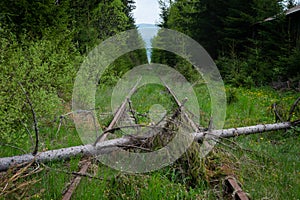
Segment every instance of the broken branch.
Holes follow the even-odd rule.
[[[127,102],[128,104],[128,99],[134,94],[142,78],[143,77],[140,77],[135,85],[128,94],[128,95],[123,102],[116,112],[112,121],[110,124],[107,128],[107,130],[108,130],[112,129],[114,125],[118,122],[125,110],[126,106]],[[108,134],[108,132],[104,133],[103,133],[98,137],[97,138],[94,144],[95,145],[99,142],[103,142],[106,138]]]
[[[29,96],[24,88],[20,82],[18,82],[23,92],[26,97],[28,103],[31,109],[32,116],[34,121],[34,125],[35,135],[36,138],[34,152],[33,150],[32,155],[36,155],[38,151],[39,139],[39,132],[38,125],[36,117],[36,113],[35,112],[31,101],[29,97]]]
[[[300,97],[297,97],[299,98],[295,101],[290,110],[288,120],[286,121],[290,121],[297,106],[300,101]]]

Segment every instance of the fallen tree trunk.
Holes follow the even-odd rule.
[[[252,126],[235,128],[226,129],[218,130],[212,130],[211,132],[207,131],[206,132],[194,133],[194,135],[195,139],[200,140],[204,139],[204,137],[211,138],[209,137],[218,138],[226,138],[238,136],[242,135],[246,135],[271,131],[274,131],[283,129],[287,129],[297,125],[298,124],[300,124],[300,120],[298,120],[294,122],[287,122],[271,124],[264,124]]]
[[[115,150],[116,149],[118,145],[125,145],[129,143],[130,143],[131,139],[128,137],[124,137],[118,139],[110,140],[99,143],[95,146],[92,145],[92,144],[76,146],[73,147],[63,148],[55,150],[51,150],[43,152],[39,152],[35,157],[31,154],[27,154],[16,156],[10,157],[0,158],[0,171],[4,171],[8,169],[10,166],[14,166],[14,165],[23,163],[30,162],[34,160],[37,162],[41,162],[43,163],[55,160],[65,160],[78,155],[87,156],[105,154]]]
[[[125,137],[106,141],[98,143],[95,146],[91,144],[52,150],[38,153],[36,156],[29,154],[21,155],[17,156],[0,158],[0,171],[6,171],[10,167],[19,164],[33,161],[34,160],[37,162],[47,162],[55,160],[69,159],[70,158],[79,155],[87,156],[94,155],[106,154],[110,152],[114,151],[120,146],[124,146],[129,145],[133,142],[133,138],[138,139],[134,137],[123,136]],[[193,133],[195,140],[199,141],[205,138],[209,139],[211,137],[215,138],[218,137],[225,138],[258,133],[263,132],[272,131],[291,128],[293,126],[300,124],[300,120],[293,122],[288,122],[272,124],[259,125],[246,127],[225,129],[221,130],[215,130],[204,132],[197,133]],[[148,139],[146,138],[140,137],[141,140]]]

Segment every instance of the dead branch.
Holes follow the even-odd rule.
[[[62,114],[59,119],[59,124],[55,135],[57,139],[57,136],[60,130],[62,123],[62,119],[63,121],[64,117]]]
[[[279,122],[277,121],[283,122],[284,121],[278,112],[277,105],[275,102],[272,106],[274,114],[275,114],[275,122]]]
[[[179,105],[177,103],[178,107],[174,112],[171,117],[170,117],[165,120],[167,122],[164,125],[164,130],[167,130],[170,125],[172,124],[176,124],[176,120],[174,119],[177,119],[179,116],[181,112],[182,114],[182,109],[184,105],[187,101],[189,99],[185,98]],[[163,119],[158,123],[162,123],[164,121],[164,117]]]
[[[168,92],[172,95],[177,104],[181,110],[181,112],[186,121],[190,124],[194,131],[196,132],[200,131],[199,128],[193,120],[191,120],[187,113],[186,113],[183,105],[178,99],[175,94],[167,84],[161,79],[161,80],[166,88],[167,88]]]
[[[297,125],[300,124],[300,120],[296,120],[298,121],[290,122],[286,122],[271,124],[263,124],[252,126],[236,128],[225,129],[208,131],[205,132],[195,133],[194,134],[195,139],[202,140],[200,139],[219,138],[226,138],[239,136],[244,135],[248,135],[258,133],[273,131],[291,128],[292,127]]]
[[[300,101],[300,97],[298,97],[298,98],[291,107],[289,114],[288,120],[286,121],[290,121],[297,106]]]
[[[98,134],[98,130],[96,124],[96,120],[92,112],[93,111],[97,110],[98,109],[100,108],[92,108],[94,109],[84,110],[78,110],[70,112],[67,113],[60,116],[59,118],[59,122],[58,127],[56,133],[56,139],[59,132],[63,121],[61,120],[66,119],[66,117],[75,113],[87,113],[92,115],[93,120],[93,124],[95,128],[96,132],[96,137]]]
[[[103,130],[103,134],[108,133],[113,133],[120,130],[130,128],[140,128],[145,127],[153,129],[158,129],[156,128],[163,129],[165,128],[161,127],[160,127],[156,125],[152,126],[153,125],[136,124],[132,125],[120,126],[114,128],[108,129],[104,131]],[[96,145],[95,143],[94,145]]]
[[[85,177],[93,179],[103,180],[105,179],[101,177],[97,177],[92,175],[88,173],[72,172],[65,170],[54,168],[52,168],[42,163],[41,164],[46,170],[50,170],[62,173],[73,175],[78,176]]]
[[[33,159],[33,161],[17,165],[11,168],[6,172],[5,176],[0,176],[0,196],[8,199],[11,198],[11,195],[15,196],[15,198],[20,199],[25,196],[30,186],[36,183],[41,180],[37,180],[32,177],[30,181],[30,179],[26,181],[19,182],[19,179],[20,180],[38,173],[42,171],[43,169],[39,167],[39,165],[34,165],[34,161]]]
[[[79,184],[81,179],[81,176],[76,176],[72,182],[68,189],[63,196],[62,200],[70,200],[72,196],[72,195],[76,188]],[[92,162],[88,161],[86,163],[85,161],[79,172],[80,173],[86,173],[87,170],[91,163]]]
[[[138,146],[134,145],[120,145],[117,147],[126,148],[137,149],[149,152],[153,152],[151,149]]]
[[[138,120],[137,119],[135,109],[134,111],[132,104],[132,102],[128,97],[127,101],[128,99],[129,111],[134,119],[136,125],[137,123],[138,125]]]
[[[243,191],[235,178],[236,177],[231,176],[227,176],[224,181],[225,192],[228,193],[232,193],[232,195],[233,199],[238,200],[249,200],[249,199],[246,193]]]
[[[124,112],[126,107],[127,102],[127,98],[126,101],[124,101],[118,109],[112,121],[108,127],[107,126],[107,130],[111,130],[116,123],[117,123]],[[109,132],[104,132],[96,139],[95,144],[97,144],[99,142],[103,142],[106,138]]]
[[[138,85],[140,82],[142,78],[143,77],[140,77],[135,85],[130,91],[125,99],[116,112],[112,121],[108,127],[107,126],[107,130],[112,129],[114,125],[118,122],[124,112],[126,108],[126,104],[128,103],[128,99],[134,94],[136,90]],[[106,138],[108,134],[108,131],[107,133],[103,133],[96,139],[95,144],[97,144],[99,142],[103,142]]]
[[[71,183],[68,189],[64,193],[63,200],[67,200],[71,199],[71,197],[73,193],[76,189],[77,187],[80,183],[82,174],[86,174],[86,172],[91,163],[90,161],[85,161],[87,160],[83,161],[83,167],[82,165],[80,172],[75,174],[74,172],[71,174],[76,175],[76,176],[72,182]],[[105,131],[104,130],[103,134],[110,132],[114,132],[123,128],[129,127],[127,128],[136,127],[141,127],[140,125],[136,125],[134,126],[130,126],[113,128]],[[140,149],[146,151],[150,151],[150,150],[145,148],[132,145],[121,145],[117,147],[122,147]],[[95,143],[94,145],[96,145]]]
[[[26,97],[28,103],[31,109],[32,115],[34,122],[35,137],[36,137],[34,152],[33,150],[32,154],[35,155],[36,155],[38,151],[39,139],[39,133],[38,124],[35,111],[34,110],[32,103],[29,97],[29,96],[24,88],[20,82],[18,82],[23,92]]]

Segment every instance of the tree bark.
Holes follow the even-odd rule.
[[[41,152],[34,156],[31,154],[26,154],[17,156],[0,158],[0,171],[6,171],[10,167],[19,164],[33,161],[34,160],[37,162],[47,162],[57,160],[68,159],[77,155],[81,155],[86,156],[106,154],[111,152],[117,150],[118,146],[131,145],[133,137],[124,136],[124,137],[116,139],[106,141],[98,143],[95,146],[91,144],[71,147]],[[197,133],[193,133],[195,140],[199,141],[205,138],[207,139],[211,138],[225,138],[258,133],[263,132],[272,131],[291,128],[293,126],[300,124],[300,120],[293,122],[288,122],[272,124],[259,125],[246,127],[234,128],[219,130],[215,130],[204,132]],[[142,140],[147,138],[141,138]]]
[[[287,122],[271,124],[264,124],[252,126],[236,128],[225,129],[219,130],[212,130],[211,132],[207,131],[206,132],[194,133],[195,139],[198,140],[204,139],[204,137],[215,137],[226,138],[238,136],[243,135],[247,135],[252,134],[265,132],[278,130],[291,128],[291,127],[296,125],[299,124],[299,120],[294,122]]]

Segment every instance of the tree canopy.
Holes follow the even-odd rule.
[[[52,124],[54,116],[69,110],[74,80],[81,63],[90,50],[109,37],[126,30],[136,28],[131,12],[134,8],[134,0],[92,0],[88,1],[74,0],[38,0],[34,1],[28,0],[18,1],[10,0],[0,2],[0,32],[1,36],[0,43],[1,58],[0,63],[0,90],[1,94],[0,101],[0,140],[8,142],[16,141],[21,142],[31,128],[32,120],[30,113],[31,109],[22,90],[24,88],[32,103],[41,124]],[[119,77],[138,63],[147,63],[145,50],[141,50],[130,53],[114,62],[101,81],[107,84],[114,84]]]
[[[299,67],[295,58],[299,56],[299,29],[297,34],[291,34],[292,30],[290,22],[291,18],[285,15],[285,9],[295,6],[295,2],[290,0],[287,7],[285,1],[279,0],[210,0],[180,0],[170,1],[170,5],[160,0],[162,21],[160,25],[162,27],[176,30],[185,33],[198,42],[205,48],[217,63],[223,77],[226,81],[235,85],[244,85],[248,86],[269,84],[273,81],[299,80]],[[152,60],[160,61],[164,58],[169,57],[164,53],[158,50],[159,54],[154,52]],[[174,64],[174,57],[167,62],[172,66]],[[276,16],[274,20],[269,21],[265,21],[267,18]],[[300,23],[299,20],[294,23]]]

